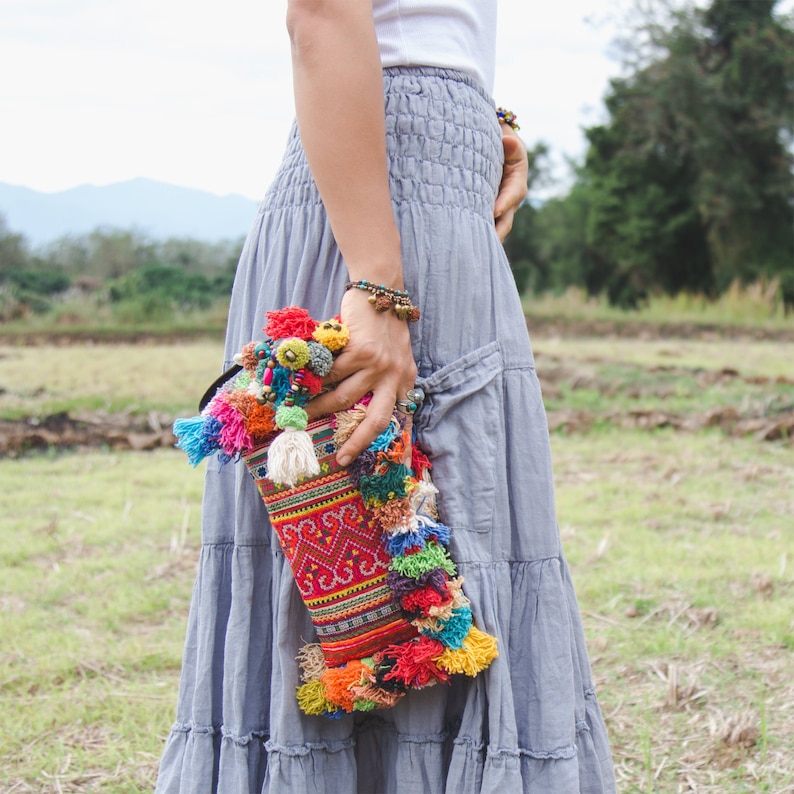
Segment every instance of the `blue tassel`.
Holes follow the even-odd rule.
[[[217,442],[214,431],[214,427],[208,427],[208,420],[212,420],[216,424],[220,424],[212,417],[197,416],[190,418],[182,418],[176,419],[173,425],[173,431],[178,440],[176,446],[185,452],[191,465],[195,467],[206,457],[218,448]]]
[[[450,529],[445,525],[423,515],[417,515],[419,526],[418,531],[426,540],[434,536],[440,545],[448,546],[450,538]]]
[[[406,533],[398,532],[392,535],[386,537],[386,543],[387,550],[391,557],[397,557],[404,556],[408,550],[425,547],[425,538],[418,532],[408,532]]]
[[[471,628],[473,620],[470,606],[463,606],[453,610],[452,615],[441,630],[437,632],[425,629],[420,632],[424,635],[440,641],[447,647],[453,649],[460,649]]]

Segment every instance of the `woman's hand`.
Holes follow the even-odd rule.
[[[350,331],[350,340],[337,358],[326,382],[336,384],[336,388],[311,400],[306,408],[311,418],[349,408],[368,393],[372,393],[366,417],[344,445],[338,450],[337,460],[343,467],[369,446],[374,439],[388,427],[392,417],[396,401],[405,398],[405,393],[415,385],[417,370],[412,353],[408,323],[397,318],[392,311],[378,313],[368,301],[369,292],[353,289],[345,292],[341,308],[341,318]]]
[[[509,125],[502,122],[501,127],[504,152],[504,161],[502,178],[494,207],[494,215],[496,231],[500,241],[503,241],[512,228],[515,213],[527,193],[528,167],[527,150],[523,141]]]

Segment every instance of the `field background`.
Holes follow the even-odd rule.
[[[790,323],[768,328],[663,329],[658,323],[629,328],[586,317],[536,323],[533,340],[550,418],[561,531],[575,579],[602,706],[610,731],[620,792],[792,792],[794,776],[794,372]],[[24,338],[0,346],[0,596],[0,705],[6,718],[0,727],[0,792],[134,792],[151,790],[163,742],[173,719],[183,637],[198,550],[202,478],[171,445],[168,428],[174,416],[192,414],[195,399],[218,372],[222,347],[216,339],[149,339],[63,345]]]

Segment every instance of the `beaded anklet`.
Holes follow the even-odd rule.
[[[420,319],[420,311],[418,307],[414,306],[407,291],[390,289],[382,285],[376,285],[364,279],[359,281],[348,282],[345,286],[345,290],[358,289],[370,292],[368,300],[378,312],[384,312],[391,309],[399,319],[415,322]]]
[[[516,132],[520,130],[520,127],[517,122],[517,117],[513,112],[499,106],[496,110],[497,116],[500,122],[508,125]]]

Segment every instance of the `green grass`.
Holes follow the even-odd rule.
[[[611,430],[583,435],[553,437],[561,531],[575,578],[603,706],[608,718],[619,774],[628,791],[675,791],[689,773],[705,787],[710,775],[723,782],[702,790],[727,791],[780,791],[794,773],[794,722],[788,706],[794,696],[790,675],[794,614],[794,472],[791,448],[709,433],[687,434]],[[733,746],[720,739],[722,729],[743,714],[757,735],[751,747]],[[670,670],[680,678],[676,694],[671,695]]]
[[[19,461],[0,461],[0,497],[3,581],[0,587],[0,634],[4,638],[0,655],[0,701],[4,713],[15,717],[5,721],[0,740],[0,789],[27,791],[77,791],[130,792],[150,789],[153,765],[171,722],[192,576],[195,567],[202,477],[184,464],[178,452],[164,451],[155,454],[36,456]]]
[[[220,372],[223,358],[222,342],[204,340],[139,344],[126,343],[56,346],[1,346],[0,354],[0,418],[13,419],[22,416],[44,416],[58,411],[79,412],[102,410],[110,413],[126,411],[141,413],[157,410],[175,414],[195,412],[199,397]]]
[[[166,305],[148,305],[145,300],[113,304],[94,295],[68,297],[54,302],[50,310],[40,313],[28,313],[21,317],[0,322],[0,340],[9,344],[24,342],[32,338],[44,346],[49,340],[61,345],[64,341],[79,342],[83,340],[112,342],[123,339],[132,342],[140,339],[213,338],[222,340],[228,313],[228,300],[219,300],[209,308],[202,310],[182,311]]]
[[[592,431],[552,434],[561,533],[575,579],[600,697],[610,731],[621,792],[783,792],[794,775],[794,686],[790,676],[794,643],[794,454],[790,440],[772,443],[728,436],[714,429],[695,432],[633,430],[597,420]],[[129,792],[151,790],[159,755],[174,715],[180,656],[197,554],[202,476],[175,450],[148,453],[36,454],[0,462],[0,704],[9,718],[0,726],[0,791]],[[549,339],[534,339],[549,406],[562,411],[580,402],[600,416],[652,405],[691,414],[717,404],[774,406],[790,398],[790,350],[776,342]],[[219,342],[0,348],[0,413],[42,415],[59,405],[75,409],[193,412],[196,398],[221,366]],[[718,374],[729,365],[739,374]]]
[[[716,299],[709,299],[701,295],[683,293],[673,296],[661,294],[651,295],[639,309],[629,311],[610,306],[606,298],[588,296],[581,288],[571,287],[561,294],[546,293],[534,296],[528,295],[522,300],[528,317],[559,318],[611,322],[618,326],[638,322],[651,326],[690,325],[696,328],[733,329],[747,329],[792,332],[792,319],[785,312],[778,283],[774,281],[750,284],[743,287],[737,283]]]

